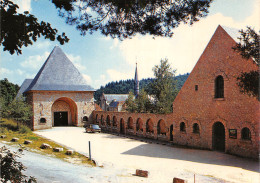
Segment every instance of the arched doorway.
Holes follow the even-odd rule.
[[[224,152],[225,150],[225,129],[224,125],[220,122],[215,122],[217,123],[214,123],[212,131],[212,148],[213,150],[222,151]]]
[[[64,97],[57,99],[53,104],[51,109],[52,113],[52,117],[53,123],[52,121],[53,126],[72,126],[72,125],[76,126],[77,124],[77,108],[76,104],[72,99]]]
[[[173,125],[171,125],[170,128],[170,141],[173,141]]]
[[[125,134],[125,132],[124,127],[125,129],[124,124],[124,120],[122,118],[120,121],[120,132],[121,134]]]

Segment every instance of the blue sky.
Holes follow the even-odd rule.
[[[177,75],[191,72],[215,30],[219,24],[233,28],[240,29],[245,28],[248,24],[259,31],[260,13],[259,9],[260,5],[260,0],[215,0],[209,9],[209,15],[193,25],[182,25],[175,30],[172,38],[165,38],[157,37],[154,39],[150,36],[142,36],[138,35],[131,39],[121,41],[95,33],[91,35],[81,36],[79,31],[76,30],[74,26],[67,25],[64,20],[58,16],[58,12],[50,1],[42,0],[15,0],[20,4],[21,10],[28,10],[40,20],[49,21],[53,27],[58,29],[60,33],[64,31],[70,39],[69,43],[62,45],[42,38],[32,45],[22,49],[23,55],[11,55],[7,52],[4,52],[1,46],[0,78],[6,78],[10,81],[19,85],[27,78],[34,78],[40,68],[56,44],[59,45],[62,49],[83,75],[89,84],[97,89],[101,86],[111,81],[130,79],[134,79],[135,63],[138,62],[139,79],[153,77],[152,69],[154,65],[158,65],[161,59],[167,58],[174,69],[177,69]]]

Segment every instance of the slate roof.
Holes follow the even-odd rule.
[[[96,91],[90,86],[89,86],[83,77],[78,70],[59,47],[57,46],[56,45],[51,53],[29,86],[24,92],[36,90],[55,91]]]
[[[108,104],[109,103],[110,104],[113,100],[120,101],[124,101],[128,98],[128,94],[104,94],[104,96]]]
[[[16,98],[23,96],[23,94],[25,91],[30,85],[33,80],[34,79],[25,79],[20,88],[17,94]]]

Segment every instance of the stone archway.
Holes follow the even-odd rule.
[[[66,97],[64,97],[57,99],[53,104],[51,109],[52,115],[52,126],[77,126],[77,107],[75,102],[71,99]]]
[[[212,149],[214,150],[221,151],[225,152],[225,129],[224,125],[220,122],[216,122],[213,124],[212,131]]]
[[[120,134],[125,134],[125,123],[123,119],[121,117],[120,124]]]

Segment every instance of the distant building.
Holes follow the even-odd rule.
[[[105,94],[103,93],[100,98],[100,107],[101,107],[103,111],[113,111],[120,112],[125,111],[126,107],[125,101],[127,100],[129,95],[127,94]],[[135,76],[134,81],[134,94],[136,98],[139,94],[139,83],[137,67],[137,62],[136,64]]]
[[[87,83],[78,70],[59,47],[56,46],[51,53],[37,74],[34,79],[26,79],[23,83],[18,94],[19,96],[23,95],[29,104],[31,104],[33,108],[33,114],[31,126],[34,130],[50,128],[54,126],[82,126],[84,121],[92,120],[91,114],[95,110],[93,94],[95,90],[90,86]]]
[[[100,106],[103,111],[115,111],[119,112],[124,111],[125,101],[127,100],[128,96],[128,94],[105,94],[103,93],[100,98]]]

